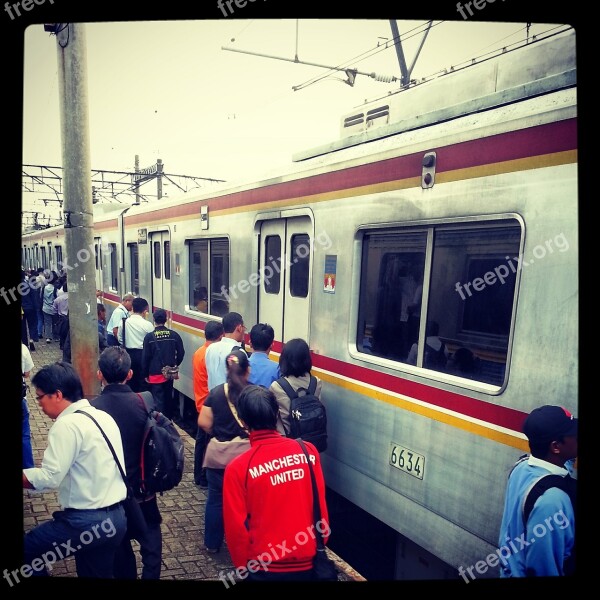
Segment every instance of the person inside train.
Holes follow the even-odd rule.
[[[447,369],[449,373],[462,377],[473,379],[477,376],[480,361],[469,348],[460,347],[449,358],[447,365]]]
[[[443,370],[445,369],[449,353],[444,343],[439,337],[439,324],[435,321],[429,321],[427,325],[426,334],[426,338],[423,362],[423,367],[436,370]],[[406,361],[409,364],[416,365],[418,348],[416,341],[412,346]]]

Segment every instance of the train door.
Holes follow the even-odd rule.
[[[259,288],[259,322],[271,324],[275,331],[275,340],[283,342],[295,338],[309,339],[310,282],[312,237],[312,223],[309,217],[294,217],[285,219],[264,221],[261,225],[260,234],[260,262],[261,284]]]
[[[95,274],[96,290],[103,290],[104,288],[103,284],[102,271],[101,241],[101,237],[95,237],[94,240],[95,266]]]
[[[171,309],[171,254],[170,235],[169,230],[150,233],[151,253],[152,283],[151,299],[149,300],[151,312],[156,308],[163,308],[169,312]]]

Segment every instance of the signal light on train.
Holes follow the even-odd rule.
[[[433,187],[435,180],[436,154],[435,152],[429,152],[424,155],[422,159],[422,178],[421,185],[423,189],[427,189]]]

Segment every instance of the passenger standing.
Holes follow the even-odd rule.
[[[240,453],[249,448],[249,443],[243,441],[233,442],[234,438],[242,438],[246,440],[248,436],[237,414],[236,406],[238,397],[247,384],[250,368],[247,355],[240,349],[234,349],[226,358],[227,381],[212,389],[204,403],[198,418],[198,426],[213,437],[207,445],[205,457],[206,474],[208,483],[208,495],[205,511],[205,546],[208,553],[217,553],[220,549],[224,539],[223,512],[223,478],[225,468],[234,455],[234,449]],[[211,452],[211,444],[214,449],[219,445],[215,442],[231,442],[232,453],[222,460]],[[218,345],[214,343],[208,350]]]
[[[312,567],[317,548],[313,529],[315,525],[326,543],[330,533],[329,521],[325,495],[325,484],[318,452],[310,442],[304,442],[310,458],[317,486],[321,518],[319,524],[314,522],[312,479],[304,451],[297,441],[283,436],[276,431],[279,407],[272,391],[257,385],[248,385],[241,393],[237,403],[239,416],[249,431],[251,449],[231,461],[225,469],[223,492],[223,511],[226,541],[235,567],[248,569],[248,581],[303,581],[313,579]],[[296,543],[302,533],[306,543]]]
[[[99,353],[102,353],[107,347],[107,342],[103,323],[105,318],[105,310],[103,304],[96,304],[97,308],[98,322],[98,333]],[[63,347],[63,361],[68,362],[72,362],[71,343],[71,333],[69,320],[67,318],[66,326],[67,332]]]
[[[118,338],[118,328],[121,323],[123,318],[128,318],[132,309],[132,304],[135,297],[133,294],[129,293],[123,296],[122,301],[113,311],[109,320],[107,327],[107,342],[109,346],[115,346],[119,345]]]
[[[260,385],[264,387],[269,388],[272,382],[277,380],[281,376],[278,363],[269,359],[269,354],[272,348],[274,340],[274,331],[272,327],[265,323],[258,323],[252,327],[249,334],[252,353],[249,359],[251,370],[251,374],[248,383]]]
[[[144,339],[148,333],[154,331],[153,325],[145,318],[149,310],[148,302],[143,298],[134,298],[132,302],[133,314],[118,325],[117,337],[119,344],[124,346],[131,358],[131,363],[133,374],[129,384],[131,388],[134,392],[148,391],[148,385],[144,379],[144,371],[142,361]]]
[[[36,294],[39,290],[31,286],[31,278],[28,277],[26,272],[22,270],[21,277],[21,285],[20,290],[23,289],[21,296],[21,306],[24,313],[24,321],[30,342],[29,349],[35,351],[35,342],[39,342],[38,331],[38,303],[36,299]],[[24,339],[22,343],[27,343],[27,334]]]
[[[22,426],[22,456],[23,468],[29,468],[34,466],[33,451],[32,452],[31,434],[29,412],[26,396],[28,389],[26,381],[29,377],[34,365],[29,349],[23,343],[22,346]]]
[[[45,521],[27,532],[24,539],[24,564],[33,566],[33,575],[47,575],[42,556],[64,546],[73,550],[78,577],[112,578],[115,552],[126,532],[127,522],[122,502],[126,496],[126,487],[114,457],[98,426],[88,417],[75,411],[86,412],[96,420],[111,443],[120,462],[124,465],[124,453],[119,429],[112,416],[91,406],[87,399],[82,399],[83,392],[81,381],[71,364],[59,362],[42,367],[32,378],[37,399],[44,413],[54,421],[48,433],[48,443],[40,467],[23,469],[23,488],[42,492],[57,489],[61,510],[54,512],[52,520]]]
[[[47,282],[42,291],[42,308],[44,323],[42,337],[46,336],[46,342],[59,341],[59,337],[56,332],[57,312],[54,304],[57,294],[56,286],[53,281],[53,277],[49,275]]]
[[[222,320],[224,335],[220,341],[211,345],[207,350],[205,359],[208,376],[208,387],[210,391],[217,386],[225,383],[227,374],[226,369],[225,359],[234,347],[238,347],[242,348],[246,328],[242,316],[236,312],[229,312],[223,316]]]
[[[312,364],[309,347],[306,341],[298,337],[287,342],[284,346],[280,356],[279,365],[281,374],[289,383],[295,391],[302,389],[307,390],[310,383]],[[277,382],[273,382],[270,387],[274,394],[280,409],[277,430],[284,435],[290,431],[290,409],[291,401],[288,395]],[[320,398],[322,383],[317,377],[317,384],[314,396]]]
[[[170,419],[174,418],[175,408],[173,404],[173,380],[165,378],[161,369],[166,366],[179,366],[183,360],[185,351],[181,336],[176,332],[166,327],[167,315],[165,309],[159,308],[154,311],[153,316],[155,326],[154,330],[146,335],[143,341],[142,366],[142,376],[148,383],[155,402],[156,409]]]
[[[209,321],[205,327],[205,342],[201,347],[197,349],[192,358],[193,380],[194,395],[196,408],[199,416],[205,400],[209,393],[208,384],[208,376],[206,367],[205,356],[208,347],[215,342],[218,342],[223,336],[223,326],[221,322],[217,321]],[[208,483],[206,477],[206,470],[202,465],[205,451],[208,440],[208,436],[204,430],[198,425],[195,443],[194,460],[194,483],[203,488],[208,488]]]
[[[503,514],[499,537],[500,577],[530,577],[572,575],[575,544],[575,515],[573,502],[570,494],[557,487],[551,487],[541,494],[535,503],[526,522],[524,516],[525,497],[540,478],[552,474],[560,476],[565,483],[575,488],[575,479],[571,478],[569,471],[570,464],[578,455],[578,421],[565,409],[559,406],[544,405],[533,410],[525,420],[523,430],[529,441],[531,456],[517,463],[508,478]]]
[[[140,397],[132,391],[127,383],[132,376],[130,356],[122,347],[111,346],[101,353],[98,363],[98,378],[102,383],[102,393],[90,403],[96,408],[105,411],[113,417],[119,428],[123,444],[125,470],[129,484],[135,493],[148,527],[144,535],[128,530],[119,547],[115,556],[114,575],[116,579],[137,579],[136,559],[131,544],[131,539],[135,539],[139,542],[142,561],[142,579],[159,579],[161,570],[162,548],[161,518],[155,493],[145,497],[139,490],[141,477],[140,460],[143,436],[147,419],[146,407]]]
[[[62,285],[62,291],[59,289],[53,304],[57,314],[58,320],[59,345],[60,349],[64,349],[65,338],[69,335],[68,314],[68,286],[65,278]]]

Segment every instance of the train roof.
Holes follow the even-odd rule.
[[[570,87],[576,86],[576,68],[575,31],[571,28],[520,45],[512,49],[504,48],[499,53],[456,69],[452,67],[445,73],[436,78],[425,81],[411,81],[408,87],[390,93],[386,96],[367,103],[343,116],[341,120],[339,140],[295,154],[293,160],[298,162],[368,142],[479,112]]]

